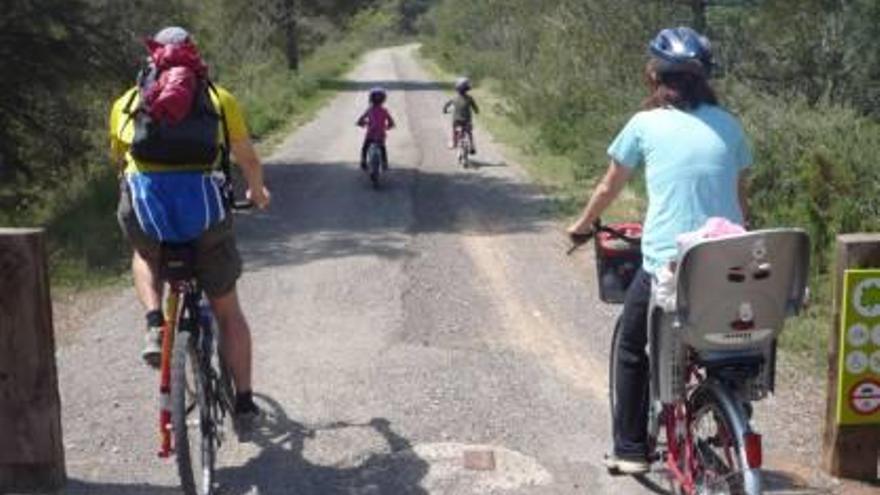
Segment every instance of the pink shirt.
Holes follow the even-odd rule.
[[[366,139],[384,142],[386,138],[387,131],[394,123],[389,112],[383,106],[371,106],[362,116],[358,121],[366,124],[367,128]]]

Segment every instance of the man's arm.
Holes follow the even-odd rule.
[[[476,103],[474,98],[471,97],[469,100],[471,106],[475,113],[479,114],[480,113],[479,108]]]
[[[445,104],[443,108],[443,112],[444,114],[448,113],[449,109],[449,107],[453,105],[454,103],[454,101],[452,100],[448,100]]]
[[[247,196],[258,208],[263,209],[267,208],[271,200],[271,196],[264,183],[262,164],[259,159],[251,141],[249,138],[242,138],[230,142],[231,151],[235,159],[241,168],[248,187]]]

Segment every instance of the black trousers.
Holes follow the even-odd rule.
[[[613,417],[614,454],[623,457],[644,457],[647,453],[647,425],[649,401],[649,360],[646,352],[647,338],[647,316],[651,293],[652,278],[650,274],[640,269],[629,288],[625,298],[623,311],[621,316],[622,332],[620,336],[616,374],[616,393],[617,401]]]
[[[365,140],[362,147],[361,154],[361,162],[362,166],[366,166],[366,157],[370,144],[375,143],[379,145],[382,157],[383,164],[388,165],[387,152],[386,147],[384,142],[376,140],[366,139]]]

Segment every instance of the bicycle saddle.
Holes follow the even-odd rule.
[[[185,281],[190,280],[195,277],[196,251],[196,246],[194,241],[189,243],[162,243],[160,250],[160,271],[162,278],[168,281]]]

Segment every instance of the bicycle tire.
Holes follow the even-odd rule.
[[[176,335],[172,359],[171,407],[172,417],[172,426],[176,453],[175,457],[182,490],[187,495],[214,495],[213,487],[217,444],[211,418],[211,409],[207,395],[208,382],[199,359],[192,333],[188,331],[181,331]],[[198,458],[199,462],[198,469],[193,468],[192,435],[197,435]],[[191,431],[188,421],[194,413],[198,418],[198,431]]]
[[[377,144],[371,144],[368,154],[369,178],[374,188],[379,188],[379,179],[381,174],[382,162],[382,156]]]
[[[609,400],[610,410],[612,421],[614,417],[617,401],[616,390],[616,379],[617,364],[619,357],[618,352],[622,331],[622,319],[618,317],[615,324],[612,336],[609,364]]]
[[[463,137],[459,144],[458,157],[458,161],[461,166],[466,169],[469,168],[469,157],[470,151],[467,139]]]
[[[757,481],[748,479],[748,468],[742,463],[746,456],[743,451],[744,439],[738,436],[734,421],[748,425],[748,418],[732,418],[730,409],[723,406],[723,401],[711,387],[703,386],[693,393],[687,404],[692,416],[689,426],[695,456],[696,470],[694,476],[697,483],[697,493],[722,493],[732,495],[762,495],[759,474]]]

